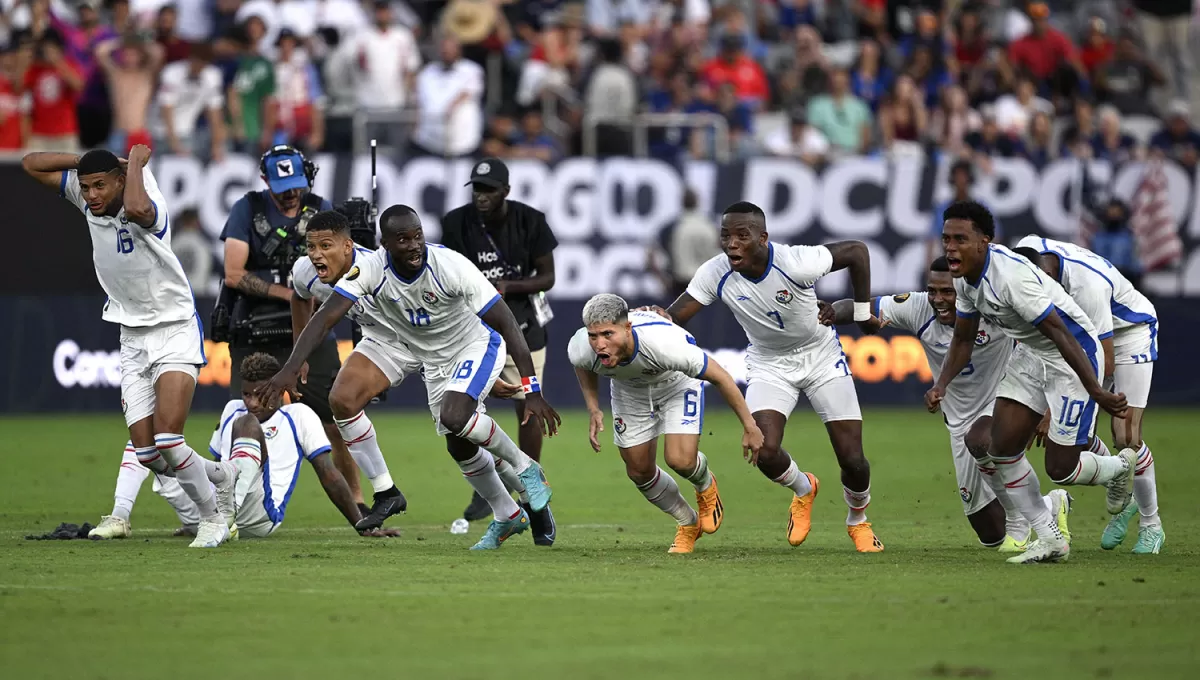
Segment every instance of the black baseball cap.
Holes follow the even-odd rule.
[[[483,159],[473,167],[468,185],[479,184],[498,189],[508,186],[509,178],[509,172],[507,166],[499,158],[489,157]]]

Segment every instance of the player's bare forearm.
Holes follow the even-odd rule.
[[[535,377],[535,370],[531,354],[523,334],[514,316],[506,304],[496,302],[481,317],[483,322],[498,332],[504,340],[509,354],[513,359],[519,374],[523,377]]]
[[[327,453],[318,456],[310,461],[328,497],[353,527],[362,518],[353,497],[352,493],[344,477],[333,463],[331,455]]]
[[[941,372],[935,385],[944,390],[954,378],[964,370],[970,361],[975,344],[975,339],[978,331],[979,315],[969,317],[957,316],[954,332]]]
[[[157,212],[154,204],[149,196],[145,187],[143,170],[148,159],[132,152],[126,171],[125,186],[123,197],[123,203],[126,215],[130,221],[143,227],[151,227],[154,223],[157,216]]]
[[[833,257],[832,272],[848,268],[855,302],[870,302],[870,288],[871,284],[869,251],[866,245],[860,241],[842,241],[826,245]]]
[[[253,272],[244,272],[234,284],[235,288],[241,292],[257,297],[278,299],[284,301],[290,301],[291,297],[290,289],[279,284],[270,283]]]
[[[834,302],[830,305],[834,312],[834,318],[833,325],[837,326],[853,324],[854,307],[855,301],[851,299],[843,299]],[[878,331],[883,325],[879,318],[873,316],[865,323],[874,331]],[[878,298],[873,298],[871,301],[873,307],[877,305]]]
[[[710,357],[707,366],[703,379],[716,386],[721,395],[733,410],[745,428],[754,425],[755,421],[741,392],[732,376],[719,364]]]
[[[301,297],[293,291],[289,301],[291,314],[291,319],[293,339],[293,345],[297,342],[304,328],[312,318],[314,304],[312,299],[305,299]]]
[[[576,367],[575,371],[580,388],[585,401],[585,405],[589,413],[601,412],[598,395],[599,376],[590,371]]]
[[[77,168],[80,156],[76,154],[49,152],[32,152],[24,156],[22,160],[22,166],[26,173],[45,185],[55,189],[60,188],[62,172]]]
[[[1113,376],[1115,368],[1115,354],[1113,336],[1109,337],[1101,341],[1105,357],[1104,368],[1104,382],[1107,383]]]
[[[695,316],[704,306],[686,292],[683,292],[666,310],[672,321],[678,325],[683,326]]]
[[[315,349],[319,346],[338,321],[343,318],[353,305],[353,301],[341,295],[332,295],[318,310],[295,340],[293,351],[280,371],[293,375],[298,375],[301,368]]]
[[[1096,395],[1104,390],[1098,381],[1095,371],[1078,341],[1069,331],[1057,313],[1050,313],[1036,326],[1042,334],[1053,342],[1067,363],[1080,379],[1089,395]]]
[[[548,291],[555,285],[555,275],[553,254],[551,253],[534,260],[536,274],[528,278],[504,282],[504,294],[534,294]]]

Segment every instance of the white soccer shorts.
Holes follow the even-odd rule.
[[[422,366],[406,347],[398,344],[388,343],[369,336],[364,336],[354,349],[352,353],[360,355],[367,359],[381,371],[389,381],[391,387],[399,386],[408,376],[420,373]]]
[[[239,535],[254,538],[264,538],[270,535],[282,524],[271,521],[265,506],[265,497],[261,477],[250,489],[238,510],[235,520],[239,531]]]
[[[991,410],[989,406],[987,412],[958,427],[947,426],[950,438],[951,450],[960,499],[962,503],[964,514],[968,516],[977,513],[995,499],[994,493],[984,478],[966,444],[966,437],[972,426],[982,417],[990,416]]]
[[[774,356],[762,356],[752,347],[746,354],[748,382],[746,394],[747,405],[752,413],[769,410],[778,412],[789,418],[803,392],[823,423],[844,420],[862,420],[861,412],[848,360],[842,351],[841,344],[836,340],[816,350],[805,350]]]
[[[633,387],[613,381],[611,385],[611,401],[613,420],[614,443],[618,448],[626,449],[649,442],[662,435],[679,434],[699,435],[702,431],[704,412],[703,381],[692,378],[683,378],[671,384],[655,387]]]
[[[1157,330],[1157,321],[1152,324],[1142,325],[1123,330],[1114,335],[1114,369],[1115,391],[1125,394],[1129,406],[1144,409],[1148,403],[1154,364],[1158,357]]]
[[[121,395],[126,422],[129,426],[153,415],[156,404],[154,385],[162,374],[173,371],[187,373],[194,380],[199,376],[199,371],[207,362],[204,352],[203,330],[197,315],[187,320],[139,328],[122,326],[120,339]]]
[[[1146,408],[1151,387],[1154,364],[1153,362],[1136,364],[1115,364],[1114,369],[1114,391],[1125,395],[1129,407],[1142,409]]]
[[[1078,377],[1064,361],[1047,362],[1028,350],[1025,345],[1018,344],[1012,355],[997,391],[997,398],[1005,398],[1022,404],[1039,414],[1051,411],[1049,439],[1062,446],[1087,446],[1095,428],[1098,405],[1091,399]],[[1090,358],[1098,380],[1102,379],[1099,367],[1103,365],[1103,348],[1097,343],[1095,352]]]
[[[440,435],[452,434],[440,422],[440,408],[446,391],[465,393],[477,402],[477,412],[486,413],[483,398],[487,396],[503,368],[506,351],[505,341],[493,330],[489,335],[471,342],[456,355],[451,362],[441,366],[424,365],[424,376],[430,410],[436,423],[437,431]]]

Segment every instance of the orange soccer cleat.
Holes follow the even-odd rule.
[[[858,524],[848,526],[847,531],[854,543],[857,551],[861,553],[875,553],[884,551],[884,546],[875,534],[869,522],[863,522]]]
[[[719,493],[716,478],[712,475],[712,482],[706,491],[697,491],[696,495],[698,507],[699,525],[704,534],[714,534],[721,526],[723,514],[723,505]]]
[[[702,530],[698,524],[692,525],[682,525],[678,526],[677,532],[674,540],[668,552],[672,554],[687,554],[692,552],[696,542],[702,535]]]
[[[812,486],[812,490],[804,496],[795,496],[791,503],[787,534],[788,542],[793,546],[799,546],[806,540],[811,528],[811,517],[812,507],[819,490],[819,480],[815,475],[805,472]]]

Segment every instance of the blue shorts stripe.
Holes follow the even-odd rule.
[[[1086,402],[1079,424],[1079,429],[1077,433],[1076,445],[1086,446],[1090,441],[1096,409],[1097,405],[1095,401],[1089,398]]]
[[[501,336],[494,330],[490,329],[490,336],[488,346],[483,357],[475,368],[475,373],[465,393],[473,399],[478,400],[487,386],[498,359],[500,346],[502,342]]]

